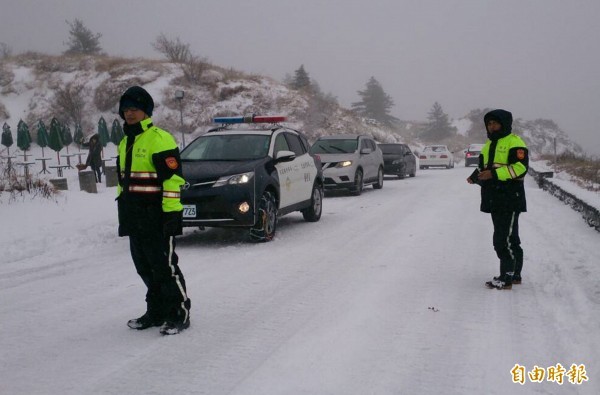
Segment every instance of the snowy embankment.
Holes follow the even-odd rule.
[[[276,239],[266,244],[249,244],[245,231],[214,229],[203,231],[186,229],[177,246],[192,303],[192,326],[180,335],[162,338],[154,328],[141,332],[128,329],[125,321],[144,312],[144,290],[129,256],[127,239],[116,237],[115,189],[102,187],[97,195],[72,190],[60,195],[56,202],[23,199],[1,204],[0,265],[0,393],[13,394],[348,394],[532,394],[600,394],[600,293],[597,288],[600,235],[581,221],[578,214],[536,186],[529,176],[526,181],[529,212],[521,216],[521,236],[525,253],[523,283],[509,291],[486,290],[482,284],[499,271],[491,243],[492,227],[489,216],[479,212],[479,188],[464,182],[472,168],[420,170],[414,179],[386,179],[382,190],[367,188],[361,197],[338,194],[326,197],[321,222],[307,224],[298,213],[281,218]],[[511,370],[516,364],[530,371],[536,366],[546,368],[584,364],[588,381],[572,385],[565,374],[563,386],[553,381],[514,383]]]
[[[574,210],[580,213],[586,223],[600,232],[600,193],[582,188],[573,181],[568,173],[564,172],[554,172],[552,167],[549,166],[544,162],[531,163],[530,172],[540,187],[563,202]]]

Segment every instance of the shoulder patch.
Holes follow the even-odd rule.
[[[517,149],[517,157],[519,160],[523,160],[525,158],[526,154],[525,150],[523,149]]]
[[[169,157],[165,158],[165,162],[168,168],[172,169],[173,170],[177,169],[179,166],[178,162],[176,158],[171,156],[172,157]]]

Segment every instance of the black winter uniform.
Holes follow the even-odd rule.
[[[482,149],[479,161],[478,171],[488,170],[492,172],[493,179],[478,182],[481,186],[481,212],[491,213],[494,228],[493,245],[500,262],[500,277],[510,283],[513,278],[520,279],[523,262],[523,251],[520,244],[518,220],[520,213],[526,211],[526,201],[524,185],[524,177],[528,170],[528,163],[529,157],[526,145],[521,138],[512,133],[512,114],[504,110],[492,110],[484,116],[484,122],[487,126],[488,121],[494,119],[502,125],[500,132],[488,133],[489,139]]]

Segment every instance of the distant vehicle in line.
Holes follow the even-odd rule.
[[[426,169],[430,167],[445,167],[449,169],[454,167],[454,160],[453,153],[449,151],[446,145],[429,145],[425,146],[422,152],[419,156],[419,163],[420,169]]]
[[[413,178],[416,174],[416,159],[409,146],[401,143],[397,143],[393,144],[378,144],[379,148],[382,150],[384,162],[384,174],[389,174],[396,175],[401,179],[405,178],[406,174]]]
[[[382,152],[373,139],[366,135],[345,135],[323,136],[317,139],[311,147],[310,154],[320,156],[322,164],[325,189],[347,189],[354,195],[360,195],[365,185],[373,185],[373,189],[381,189],[383,185],[384,165]]]
[[[479,157],[482,147],[483,149],[484,144],[470,144],[466,151],[465,152],[465,167],[469,167],[469,166],[473,165],[477,166],[479,162]]]

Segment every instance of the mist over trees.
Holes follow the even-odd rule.
[[[7,44],[3,42],[0,42],[0,59],[6,58],[12,55],[12,48]]]
[[[372,76],[367,83],[365,90],[357,92],[361,99],[361,100],[351,104],[352,108],[355,113],[366,118],[374,119],[388,126],[391,126],[399,120],[390,114],[390,110],[394,105],[393,99],[386,93],[379,82]]]
[[[428,114],[428,120],[421,133],[421,137],[426,140],[431,141],[440,140],[454,136],[456,133],[457,129],[451,125],[448,115],[443,110],[441,105],[437,102],[435,102]]]
[[[102,51],[99,40],[102,35],[101,33],[94,34],[91,30],[86,27],[81,20],[76,18],[73,22],[66,21],[70,28],[68,41],[64,44],[68,46],[68,48],[65,52],[65,54],[83,54],[87,55],[98,54]]]

